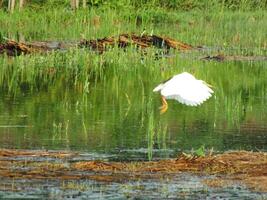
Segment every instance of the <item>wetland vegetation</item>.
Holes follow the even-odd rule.
[[[99,165],[111,162],[121,164],[128,173],[132,163],[141,169],[145,168],[146,162],[151,163],[167,159],[166,163],[180,153],[203,155],[212,149],[215,154],[226,155],[222,165],[227,168],[227,158],[231,166],[229,170],[234,173],[228,151],[267,151],[267,72],[266,68],[267,46],[267,6],[265,1],[208,1],[168,0],[163,4],[158,0],[132,1],[88,1],[86,8],[72,10],[68,1],[36,1],[32,0],[27,2],[22,10],[15,9],[13,13],[8,13],[5,7],[8,1],[0,1],[0,47],[8,40],[22,42],[47,41],[58,46],[58,42],[77,43],[84,40],[97,39],[129,33],[165,36],[192,45],[193,49],[186,52],[175,49],[165,49],[154,47],[142,49],[133,44],[123,49],[117,46],[109,47],[102,53],[74,46],[51,51],[10,57],[4,53],[0,55],[0,133],[1,161],[6,167],[1,170],[0,197],[34,197],[53,198],[70,196],[74,198],[121,198],[156,197],[160,195],[165,198],[199,198],[214,197],[217,193],[223,198],[266,198],[266,153],[247,153],[261,171],[255,179],[250,178],[226,176],[227,170],[218,175],[204,170],[178,170],[176,175],[171,176],[166,173],[158,178],[145,178],[142,169],[134,173],[131,178],[122,180],[120,172],[113,174],[111,181],[107,183],[107,174],[115,172],[111,170],[103,171],[73,168],[73,162],[89,163],[97,160]],[[159,114],[160,96],[151,91],[160,82],[182,71],[189,72],[212,85],[215,92],[213,97],[199,107],[187,107],[175,101],[169,101],[169,110],[163,115]],[[51,166],[51,174],[56,174],[61,169],[73,171],[73,176],[77,173],[90,173],[91,178],[69,178],[64,180],[45,179],[46,175],[39,172],[50,168],[46,166]],[[70,154],[76,154],[69,160],[54,159],[38,151],[44,149],[51,151],[66,151]],[[218,55],[250,59],[207,60],[201,58]],[[24,150],[29,150],[30,154],[36,154],[36,159],[32,159],[23,154]],[[6,172],[17,167],[23,171],[11,174]],[[28,176],[21,176],[26,169],[33,169]],[[7,160],[18,160],[22,162],[12,165]],[[261,180],[261,187],[255,185],[256,180]],[[240,161],[243,168],[248,160],[247,156],[244,162]],[[198,174],[206,175],[205,182]],[[214,182],[214,178],[224,183]],[[54,189],[46,189],[47,184]],[[243,178],[243,182],[235,182]],[[16,151],[4,149],[18,149]],[[33,187],[34,194],[30,192]]]

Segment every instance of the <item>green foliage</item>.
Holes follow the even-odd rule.
[[[127,0],[87,0],[87,5],[91,8],[107,7],[115,9],[128,9],[132,8],[137,9],[162,9],[160,8],[186,11],[193,10],[219,10],[223,9],[238,10],[253,10],[262,9],[267,10],[267,1],[263,0],[203,0],[163,0],[165,1],[157,0],[131,0],[133,1]],[[70,7],[70,0],[27,0],[27,6],[34,9],[58,7]],[[3,3],[4,6],[8,6],[7,5],[8,0],[4,0]]]
[[[203,144],[202,146],[195,150],[194,153],[196,156],[203,157],[205,156],[205,147]]]

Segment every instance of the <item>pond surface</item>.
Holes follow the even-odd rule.
[[[3,91],[0,95],[0,148],[37,149],[66,149],[92,153],[97,156],[101,154],[112,160],[141,160],[166,158],[176,156],[178,152],[197,149],[203,145],[209,149],[220,152],[230,150],[256,150],[267,151],[267,71],[265,62],[239,62],[235,61],[221,62],[192,60],[177,54],[169,58],[157,61],[137,60],[127,69],[122,68],[123,60],[110,66],[106,70],[104,76],[98,80],[94,79],[90,80],[86,93],[82,93],[73,88],[64,87],[60,81],[56,82],[43,90],[31,92],[22,85],[20,91],[15,95],[11,95]],[[168,77],[184,71],[192,72],[197,78],[202,79],[214,86],[214,96],[199,107],[190,107],[182,105],[175,101],[169,101],[169,110],[160,116],[159,110],[160,104],[160,95],[151,91],[159,83]],[[153,64],[158,65],[152,70],[146,66]]]
[[[208,176],[201,177],[189,174],[181,174],[176,176],[171,180],[160,180],[162,181],[148,180],[132,181],[124,183],[108,183],[88,180],[70,181],[46,181],[42,180],[36,181],[31,181],[19,180],[14,183],[12,180],[5,180],[5,186],[7,189],[13,186],[18,192],[4,192],[0,191],[0,198],[5,199],[177,199],[177,197],[184,199],[232,199],[236,200],[241,199],[265,199],[267,195],[263,193],[252,192],[238,185],[228,187],[208,188],[202,181]],[[3,185],[0,181],[1,186]]]

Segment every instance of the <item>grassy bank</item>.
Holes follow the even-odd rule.
[[[105,9],[100,8],[87,10],[80,10],[76,12],[64,9],[56,9],[52,9],[35,12],[29,9],[11,14],[5,12],[0,9],[0,24],[1,28],[0,33],[1,35],[12,39],[29,41],[34,40],[76,40],[82,38],[99,38],[126,32],[137,32],[141,33],[144,31],[161,35],[166,35],[170,37],[176,38],[193,45],[199,45],[250,48],[266,48],[266,43],[265,34],[267,30],[266,26],[267,16],[266,12],[261,10],[245,12],[241,11],[235,12],[227,10],[222,12],[217,10],[208,12],[193,11],[187,12],[169,11],[162,8],[143,10],[145,9],[135,10],[118,10],[109,8]]]

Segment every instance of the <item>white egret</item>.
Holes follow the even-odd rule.
[[[160,84],[152,90],[154,91],[152,92],[160,92],[162,100],[161,113],[165,113],[168,108],[168,105],[166,99],[174,99],[183,104],[190,106],[197,106],[201,104],[205,101],[212,96],[213,90],[210,88],[211,86],[205,82],[201,80],[197,80],[193,75],[187,72],[182,73],[174,76],[170,79]]]

